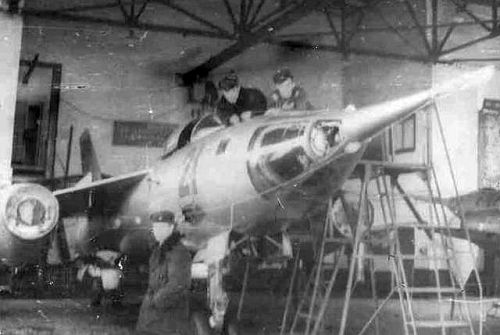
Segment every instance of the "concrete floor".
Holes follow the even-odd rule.
[[[87,299],[38,300],[28,299],[3,299],[0,305],[0,334],[13,334],[17,335],[32,334],[42,335],[55,334],[70,334],[74,335],[85,334],[106,334],[111,335],[126,334],[133,334],[139,306],[137,301],[128,301],[124,310],[117,312],[108,307],[90,308]],[[284,298],[260,292],[250,292],[243,308],[240,325],[242,335],[279,334],[284,304]],[[390,299],[382,311],[379,318],[380,330],[379,334],[404,334],[402,326],[399,299]],[[373,305],[371,300],[363,299],[353,299],[346,330],[346,334],[358,334],[373,311]],[[333,299],[327,315],[326,330],[324,334],[337,334],[340,319],[342,299]],[[432,317],[437,317],[438,307],[435,301],[420,299],[414,302],[415,315],[419,318]],[[483,334],[500,334],[500,309],[497,317],[487,317],[484,326]],[[479,312],[478,303],[473,309],[476,331],[478,328]],[[441,332],[433,330],[419,332],[419,334],[437,334]],[[469,334],[469,332],[456,330],[448,334]],[[485,305],[486,310],[493,306],[490,299]],[[372,327],[365,334],[377,334]]]

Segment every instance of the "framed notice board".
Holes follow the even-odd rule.
[[[139,146],[162,147],[164,142],[177,126],[176,124],[152,122],[124,121],[114,121],[113,130],[113,136],[112,145]]]

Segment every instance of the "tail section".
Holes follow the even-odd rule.
[[[86,128],[80,137],[80,150],[81,154],[82,172],[85,178],[89,178],[86,176],[91,176],[91,181],[99,180],[102,179],[101,169],[100,168],[89,130]]]

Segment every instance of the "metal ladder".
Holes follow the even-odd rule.
[[[385,175],[376,177],[377,188],[379,195],[382,212],[387,229],[390,233],[391,243],[390,257],[392,261],[391,267],[397,293],[398,293],[403,317],[403,323],[405,334],[418,334],[418,329],[439,329],[442,335],[446,335],[448,329],[459,328],[468,328],[469,334],[475,334],[470,313],[468,306],[461,306],[461,315],[455,315],[455,302],[467,303],[466,291],[461,287],[452,273],[452,267],[456,266],[455,261],[453,243],[450,226],[445,214],[444,208],[441,202],[436,203],[430,180],[431,173],[435,175],[433,167],[429,166],[421,166],[420,171],[426,173],[427,177],[424,177],[429,195],[431,200],[430,207],[431,214],[435,221],[436,225],[424,221],[415,208],[397,180],[397,178],[391,177],[391,183],[399,192],[417,219],[417,223],[412,224],[413,227],[424,229],[428,237],[432,240],[432,255],[427,257],[421,257],[431,262],[434,282],[433,286],[415,286],[412,279],[410,283],[404,264],[404,260],[415,260],[416,256],[402,254],[401,249],[399,231],[402,227],[396,220],[395,216],[394,197],[390,192]],[[413,300],[414,294],[436,296],[438,303],[439,319],[417,319],[414,311]],[[442,276],[439,269],[438,262],[444,262],[449,276],[449,285],[443,286],[441,282]],[[445,296],[451,296],[449,317],[445,316],[444,306],[446,302]],[[440,199],[439,185],[434,177],[435,187],[439,195],[437,199]],[[439,255],[438,245],[441,245],[445,254]],[[438,214],[441,207],[442,219]]]
[[[282,323],[281,334],[317,334],[324,325],[323,320],[338,272],[340,268],[339,258],[344,254],[346,245],[351,243],[351,239],[334,237],[334,229],[331,217],[327,214],[323,227],[322,234],[319,243],[319,247],[314,266],[308,278],[305,289],[296,310],[288,331],[286,331],[288,323],[288,317],[291,313],[292,305],[292,288],[299,269],[299,265],[298,254],[295,261],[290,288],[288,296]],[[324,262],[325,255],[334,249],[335,257],[333,264],[328,264]],[[331,199],[328,204],[328,212],[329,214],[333,203]],[[328,271],[332,272],[328,276]],[[299,330],[300,326],[304,329]]]
[[[375,303],[375,311],[359,334],[363,334],[373,321],[378,321],[378,314],[393,295],[397,292],[402,313],[404,331],[405,335],[418,334],[420,329],[439,329],[442,335],[447,334],[449,330],[456,328],[466,329],[470,334],[475,334],[469,307],[471,302],[467,297],[464,288],[458,284],[451,271],[456,262],[450,225],[445,213],[435,171],[432,164],[414,164],[396,163],[389,161],[361,161],[359,165],[365,167],[359,198],[359,211],[353,239],[344,239],[341,250],[343,255],[347,244],[352,245],[352,254],[350,258],[347,284],[338,335],[345,335],[351,295],[354,289],[354,278],[356,271],[356,265],[360,260],[360,247],[365,226],[363,221],[366,209],[368,183],[375,179],[386,232],[390,240],[389,254],[391,273],[391,291],[380,304],[376,295],[373,262],[371,269],[373,299]],[[410,286],[404,260],[415,260],[415,255],[404,255],[401,251],[401,241],[399,231],[403,225],[397,223],[396,208],[394,201],[394,188],[398,191],[417,220],[410,227],[423,229],[429,238],[438,241],[444,251],[444,255],[438,256],[436,249],[428,259],[434,261],[432,271],[435,286],[420,287]],[[328,281],[323,280],[325,275],[323,260],[325,247],[328,243],[331,224],[326,218],[318,257],[303,298],[300,302],[288,334],[296,334],[300,320],[305,321],[305,330],[301,334],[317,334],[323,324],[323,319],[335,281],[340,262],[336,262],[332,273]],[[399,183],[397,177],[403,173],[417,173],[425,173],[426,188],[431,200],[430,212],[437,225],[430,224],[423,219]],[[417,319],[414,311],[413,296],[432,293],[437,299],[439,304],[439,319],[435,320]],[[433,108],[437,117],[448,165],[457,196],[458,192],[437,108]],[[437,265],[438,261],[444,262],[449,275],[449,285],[445,286],[441,284],[441,274]],[[472,268],[479,290],[479,306],[482,316],[482,288],[477,267]],[[287,318],[292,308],[288,298],[282,325],[281,334],[285,334]],[[451,294],[449,317],[445,317],[444,303]],[[468,230],[464,229],[471,253],[473,249]],[[483,324],[480,319],[478,334],[482,335]],[[461,311],[460,320],[456,314],[456,304]],[[390,181],[391,187],[388,186],[387,177],[392,174]],[[296,273],[294,268],[292,282]],[[375,330],[378,335],[378,323]],[[463,211],[460,218],[464,220]],[[434,242],[431,247],[437,248]],[[436,184],[431,185],[430,179]],[[431,162],[430,156],[426,162]],[[330,202],[329,210],[333,207]],[[438,214],[442,212],[442,219]]]
[[[303,296],[298,306],[288,334],[297,334],[299,322],[305,323],[305,329],[300,331],[300,334],[318,334],[324,325],[324,317],[337,276],[340,266],[339,258],[344,254],[348,245],[352,247],[352,252],[349,264],[349,271],[345,296],[344,306],[339,334],[343,334],[345,330],[348,306],[354,286],[354,275],[356,271],[356,264],[361,261],[360,254],[360,248],[363,232],[366,207],[367,188],[370,178],[371,168],[367,168],[365,174],[362,189],[359,200],[360,208],[358,215],[353,238],[339,237],[334,236],[335,231],[331,217],[327,215],[324,225],[318,254],[316,259],[315,266],[310,276]],[[326,247],[332,245],[337,248],[333,268],[325,266],[324,259]],[[291,306],[287,303],[283,319],[282,328],[282,334],[284,334],[283,329],[285,329],[287,317]],[[330,213],[334,202],[330,200],[327,213]],[[375,278],[372,271],[372,289],[373,291]],[[328,278],[327,270],[333,270]],[[343,201],[341,194],[338,198]]]
[[[360,333],[364,332],[369,324],[376,316],[393,291],[397,291],[401,307],[405,334],[418,334],[419,329],[439,329],[442,335],[446,335],[450,329],[460,328],[470,334],[476,334],[473,324],[470,309],[470,303],[477,304],[480,312],[480,318],[477,334],[483,335],[483,300],[482,285],[477,267],[473,265],[472,272],[478,287],[478,300],[471,300],[466,297],[465,282],[459,284],[451,271],[458,265],[454,252],[452,229],[445,211],[436,172],[432,164],[431,151],[428,147],[426,164],[419,165],[394,163],[394,151],[388,158],[392,161],[384,162],[372,162],[371,166],[378,166],[383,169],[387,168],[398,172],[391,177],[391,188],[389,189],[384,171],[375,176],[382,214],[386,227],[387,234],[390,238],[390,253],[392,278],[391,279],[393,290],[374,314]],[[438,242],[442,247],[443,255],[438,256],[436,243],[432,243],[433,255],[426,258],[433,263],[432,271],[434,279],[434,286],[428,287],[409,286],[408,278],[404,264],[404,260],[415,260],[416,256],[402,255],[399,231],[401,224],[397,224],[394,199],[394,188],[398,191],[417,220],[417,223],[412,223],[410,227],[423,229],[429,238]],[[435,221],[436,225],[424,221],[398,181],[399,173],[417,172],[424,173],[425,186],[430,199],[430,221]],[[437,298],[439,306],[439,320],[416,319],[412,302],[414,294],[432,294]],[[448,167],[455,191],[455,196],[460,197],[438,109],[434,103],[431,109],[435,115],[439,129],[439,133]],[[449,285],[445,286],[441,284],[441,275],[437,265],[438,261],[445,262],[449,278]],[[469,248],[468,252],[472,255],[474,251],[468,229],[462,224],[461,228],[464,232]],[[451,297],[449,317],[445,317],[444,305],[445,297]],[[431,113],[428,113],[427,142],[430,146],[431,129],[430,118]],[[461,223],[465,220],[462,206],[459,201]],[[460,315],[456,315],[456,305],[458,305]],[[387,154],[387,148],[383,148]],[[339,334],[343,335],[342,330]]]

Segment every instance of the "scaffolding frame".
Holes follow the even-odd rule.
[[[324,324],[324,318],[340,266],[339,258],[350,246],[352,250],[350,257],[348,277],[338,334],[345,335],[350,302],[355,286],[355,276],[363,268],[362,261],[369,260],[370,283],[375,311],[358,334],[363,334],[375,321],[375,333],[380,334],[378,317],[385,304],[397,293],[403,318],[404,335],[418,334],[418,329],[425,328],[441,329],[441,335],[445,335],[450,328],[466,328],[470,334],[483,334],[483,298],[482,287],[478,269],[474,264],[472,272],[478,287],[478,300],[472,301],[480,307],[479,328],[475,331],[470,309],[470,301],[466,294],[465,285],[458,282],[452,271],[457,268],[454,250],[452,229],[443,204],[441,191],[432,161],[432,145],[431,118],[433,111],[437,121],[439,133],[445,153],[455,192],[458,199],[458,188],[445,137],[442,124],[437,107],[434,103],[427,112],[427,161],[422,164],[403,164],[394,162],[394,152],[386,147],[386,141],[383,150],[386,161],[362,161],[357,165],[362,169],[361,190],[359,195],[358,212],[354,234],[351,239],[334,237],[333,223],[329,213],[332,208],[334,199],[329,202],[327,216],[323,227],[318,256],[303,296],[297,308],[288,334],[296,334],[299,320],[305,320],[305,330],[301,334],[319,334]],[[398,222],[395,203],[396,190],[417,220],[409,227],[423,229],[431,241],[430,245],[434,249],[432,255],[424,258],[433,264],[432,269],[435,283],[433,287],[423,287],[409,286],[404,260],[416,260],[415,251],[413,256],[405,255],[401,252],[399,229],[406,226]],[[363,251],[364,235],[372,229],[364,220],[369,200],[368,186],[371,181],[375,181],[385,228],[388,235],[390,248],[388,257],[391,270],[391,290],[387,296],[380,301],[377,295],[374,262],[374,255],[365,255]],[[425,188],[429,199],[429,222],[424,220],[399,182],[397,177],[407,173],[424,173]],[[436,294],[439,306],[439,320],[417,320],[412,306],[414,294]],[[339,244],[332,272],[327,280],[324,263],[325,248],[332,242]],[[469,248],[469,252],[473,255],[473,249],[469,233],[464,224],[463,208],[460,203],[460,218]],[[449,286],[442,286],[439,262],[444,262],[449,276]],[[288,317],[291,312],[291,299],[287,299],[281,334],[285,334]],[[451,294],[449,318],[445,316],[444,303],[448,300],[444,297]],[[292,278],[292,286],[297,271],[295,267]],[[439,257],[439,248],[445,253]]]

